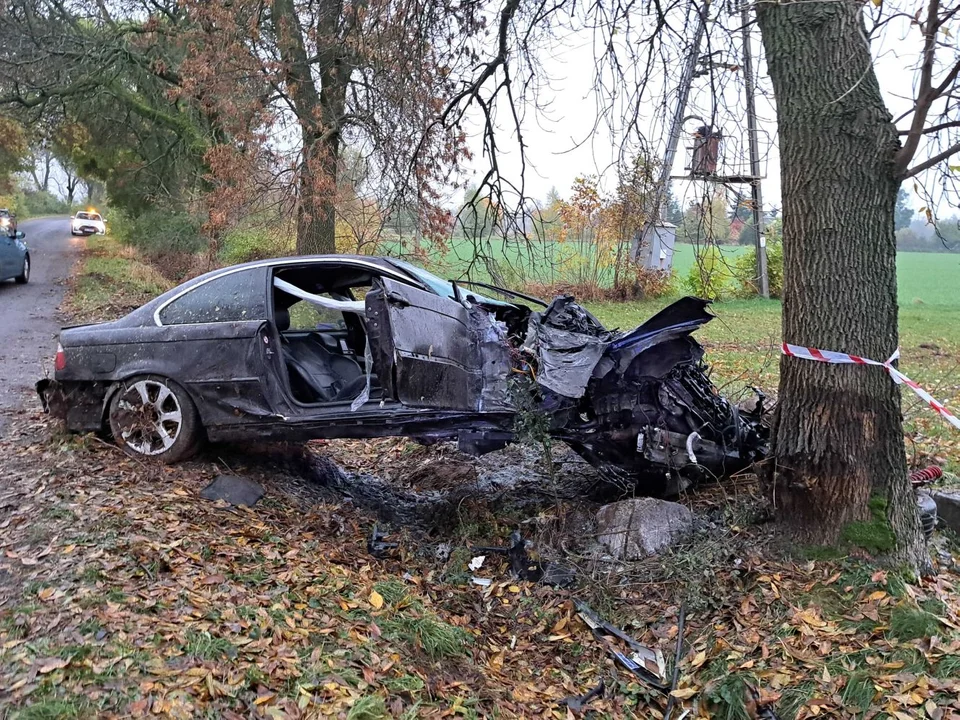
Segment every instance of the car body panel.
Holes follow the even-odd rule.
[[[0,231],[0,281],[10,280],[20,276],[23,271],[25,259],[29,257],[29,249],[24,241],[25,235],[22,231],[16,231],[10,234]]]
[[[632,482],[643,492],[662,494],[704,474],[737,471],[764,454],[766,438],[759,417],[742,415],[717,393],[704,372],[702,349],[690,334],[712,318],[706,301],[688,297],[677,301],[630,332],[609,331],[570,297],[557,298],[542,311],[469,293],[422,270],[414,272],[388,259],[350,256],[311,256],[261,261],[215,271],[191,280],[116,321],[64,329],[59,337],[67,361],[54,379],[37,384],[44,405],[74,430],[101,429],[113,389],[131,376],[151,374],[170,378],[186,389],[196,406],[210,440],[258,438],[298,439],[403,435],[418,437],[473,439],[475,447],[492,447],[514,438],[518,413],[535,412],[548,416],[549,433],[567,443],[610,478]],[[313,337],[323,344],[312,349],[321,359],[339,352],[354,375],[346,395],[306,402],[293,386],[292,352]],[[361,347],[348,347],[349,330],[333,331],[323,323],[314,330],[290,329],[289,316],[281,328],[278,309],[287,314],[292,300],[346,308],[344,318],[361,318]],[[352,276],[368,288],[362,302],[321,299],[315,287],[298,288],[289,282],[348,282]],[[277,272],[288,278],[274,287]]]

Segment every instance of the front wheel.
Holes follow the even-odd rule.
[[[132,456],[153,458],[165,463],[174,463],[187,458],[198,450],[202,431],[195,405],[184,389],[172,380],[157,376],[138,376],[124,382],[111,399],[108,418],[111,431],[117,444]]]
[[[15,277],[15,282],[20,284],[24,284],[28,283],[30,275],[30,259],[28,254],[24,259],[21,275]]]

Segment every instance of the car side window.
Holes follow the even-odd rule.
[[[207,282],[181,296],[164,307],[159,316],[160,322],[165,325],[231,322],[250,320],[262,320],[266,318],[264,280],[262,272],[252,269],[228,274]]]
[[[290,325],[290,331],[308,331],[340,329],[345,328],[342,312],[335,310],[321,307],[306,301],[300,301],[289,307]],[[330,297],[326,294],[321,294],[325,297]]]

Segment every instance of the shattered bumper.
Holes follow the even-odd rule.
[[[37,382],[35,387],[44,412],[64,422],[68,430],[80,432],[101,430],[103,423],[103,409],[107,386],[101,383],[85,383],[61,382],[47,377]]]

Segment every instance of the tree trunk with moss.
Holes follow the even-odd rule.
[[[899,184],[893,158],[899,147],[896,129],[882,100],[858,4],[801,0],[789,3],[758,3],[757,14],[776,97],[782,173],[784,270],[783,335],[785,342],[884,360],[898,347],[894,212]],[[780,402],[774,429],[774,488],[779,520],[796,541],[830,545],[845,537],[854,542],[861,531],[887,538],[871,548],[917,567],[922,564],[923,543],[915,501],[907,477],[899,389],[882,368],[856,365],[829,365],[785,356],[781,361]]]

